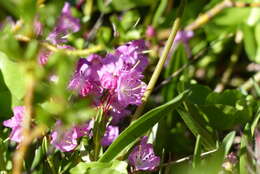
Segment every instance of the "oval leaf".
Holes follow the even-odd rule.
[[[25,84],[24,74],[20,66],[16,63],[8,59],[6,55],[4,53],[0,52],[0,70],[2,71],[4,82],[5,80],[6,85],[10,91],[12,95],[13,95],[19,100],[23,98],[25,94],[26,89]]]

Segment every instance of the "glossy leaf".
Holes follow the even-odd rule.
[[[160,120],[165,116],[166,116],[166,111],[172,110],[179,106],[179,105],[185,98],[188,95],[189,91],[187,90],[182,93],[169,102],[149,111],[142,116],[138,119],[134,121],[131,125],[122,132],[119,136],[109,147],[99,160],[101,162],[108,162],[112,160],[129,144],[134,141],[139,137],[141,136],[150,129]]]
[[[210,133],[203,127],[190,116],[189,113],[186,112],[182,110],[178,109],[178,112],[185,123],[190,130],[194,135],[195,136],[201,135],[201,140],[203,144],[206,148],[210,149],[214,148],[215,144],[214,140]]]

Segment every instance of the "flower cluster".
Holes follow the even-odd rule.
[[[151,171],[155,170],[155,168],[159,166],[160,162],[160,157],[156,156],[153,149],[153,145],[148,143],[147,142],[148,138],[146,136],[144,137],[143,137],[140,144],[133,149],[128,158],[129,162],[130,165],[134,167],[134,171]]]
[[[22,124],[25,112],[25,107],[23,106],[18,106],[13,109],[14,115],[12,118],[3,122],[3,125],[6,127],[12,128],[12,130],[9,136],[10,140],[20,143],[22,139]]]
[[[72,79],[69,84],[69,89],[77,91],[79,95],[83,97],[88,96],[95,96],[95,98],[97,105],[103,107],[104,112],[109,112],[113,119],[112,122],[116,125],[124,116],[124,115],[129,113],[126,108],[130,105],[140,105],[142,101],[141,99],[146,88],[146,84],[142,80],[143,76],[142,73],[146,67],[148,63],[147,58],[143,52],[146,48],[143,40],[135,40],[118,47],[113,54],[107,54],[103,59],[101,56],[94,54],[86,58],[82,58],[78,61],[76,69]]]
[[[113,54],[108,54],[103,58],[97,54],[93,54],[86,58],[82,58],[78,61],[74,75],[68,85],[68,88],[77,92],[81,97],[92,96],[94,99],[96,106],[102,108],[105,114],[112,117],[111,123],[107,127],[104,135],[100,142],[103,147],[107,147],[116,139],[119,134],[119,128],[118,123],[131,112],[126,109],[130,105],[137,105],[141,104],[141,100],[146,87],[146,85],[142,80],[143,76],[142,73],[149,62],[143,52],[146,48],[143,40],[135,40],[118,47]],[[55,128],[51,135],[51,142],[55,147],[64,152],[74,150],[77,146],[77,139],[85,135],[91,137],[92,135],[91,131],[93,128],[93,119],[90,122],[67,129],[63,128],[61,121],[57,121]]]

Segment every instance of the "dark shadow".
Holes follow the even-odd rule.
[[[12,97],[10,92],[4,81],[3,76],[1,70],[0,73],[0,123],[4,120],[8,119],[12,114],[12,110],[11,106],[12,102]]]

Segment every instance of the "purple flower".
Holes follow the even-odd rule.
[[[40,49],[38,56],[38,63],[41,65],[43,65],[47,64],[49,56],[51,56],[52,52],[51,51],[44,48]]]
[[[144,93],[146,88],[146,84],[140,80],[144,77],[143,76],[139,71],[131,70],[133,71],[126,71],[121,73],[118,79],[118,83],[116,91],[117,93],[118,102],[123,106],[125,107],[129,105],[130,104],[136,105],[140,105],[142,102],[142,97]]]
[[[61,121],[59,120],[58,120],[55,125],[55,127],[52,133],[51,134],[51,144],[52,144],[58,149],[63,152],[68,152],[74,150],[77,146],[77,139],[85,135],[90,136],[91,136],[91,131],[93,127],[93,120],[91,120],[88,122],[84,124],[78,125],[71,128],[67,129],[64,128]]]
[[[72,15],[70,10],[71,8],[69,4],[70,3],[65,3],[60,16],[56,25],[53,31],[48,35],[47,40],[51,42],[53,44],[59,44],[63,43],[67,41],[67,39],[65,38],[68,34],[76,32],[80,30],[80,23],[79,19],[74,18]]]
[[[119,130],[118,126],[113,126],[109,125],[106,129],[105,133],[102,139],[101,140],[101,144],[103,147],[107,147],[108,146],[117,138],[119,134]]]
[[[63,152],[68,152],[74,150],[77,146],[77,139],[78,137],[77,132],[75,128],[70,128],[72,129],[66,130],[62,129],[62,125],[61,121],[57,121],[55,126],[55,130],[51,133],[51,144],[52,144],[58,149]]]
[[[170,61],[171,58],[174,52],[174,51],[178,45],[178,44],[182,43],[185,49],[185,51],[188,57],[190,57],[192,53],[191,54],[191,49],[189,44],[189,40],[194,36],[194,32],[192,31],[180,30],[176,35],[175,40],[174,38],[174,43],[171,48],[170,53],[169,53],[166,61],[164,65],[167,66]]]
[[[174,40],[175,43],[182,42],[186,43],[194,36],[194,32],[192,31],[191,31],[182,30],[178,32]]]
[[[25,107],[23,106],[18,106],[13,109],[14,115],[12,118],[3,122],[3,125],[6,127],[12,128],[12,130],[9,136],[10,140],[17,142],[21,142],[22,136],[22,125],[23,119],[25,112]]]
[[[97,72],[101,65],[101,57],[95,54],[91,54],[87,59],[82,58],[78,60],[77,67],[72,79],[69,84],[69,89],[77,90],[82,97],[86,96],[91,93],[95,94],[97,95],[101,93],[100,83],[99,78]]]
[[[115,56],[118,57],[123,60],[126,70],[129,70],[133,68],[134,66],[137,71],[143,72],[147,65],[148,65],[148,61],[147,58],[143,52],[144,51],[147,49],[145,45],[145,44],[144,40],[136,40],[129,42],[121,46],[120,46],[116,49]]]
[[[102,60],[102,66],[98,72],[98,74],[100,78],[101,79],[103,75],[109,73],[113,76],[115,77],[119,75],[120,71],[124,69],[125,67],[124,68],[124,63],[122,59],[119,59],[119,57],[113,54],[107,54],[105,58],[103,59]]]
[[[75,126],[75,127],[77,134],[77,138],[79,138],[86,135],[90,137],[92,136],[92,130],[94,126],[94,121],[92,118],[91,120],[84,124],[79,125]]]
[[[139,40],[135,41],[131,41],[124,45],[117,48],[114,54],[107,54],[104,59],[99,56],[94,54],[90,56],[86,59],[81,59],[78,61],[76,69],[72,79],[69,84],[67,88],[78,91],[79,95],[83,96],[92,95],[94,99],[96,106],[102,107],[106,113],[110,112],[109,113],[113,118],[113,124],[120,121],[125,115],[129,113],[127,110],[127,113],[125,109],[129,104],[135,105],[139,105],[142,101],[142,97],[146,88],[146,84],[141,80],[143,77],[142,72],[145,68],[148,62],[146,57],[143,52],[146,48],[143,40]]]
[[[189,40],[194,36],[194,32],[192,31],[190,31],[182,30],[178,32],[175,38],[174,42],[175,48],[177,44],[182,43],[183,43],[183,44],[185,48],[186,52],[188,55],[189,57],[191,54],[191,49],[189,44]]]
[[[154,152],[152,144],[148,144],[147,141],[147,137],[143,137],[140,144],[133,149],[128,158],[129,162],[130,165],[134,167],[134,171],[151,171],[155,170],[156,167],[159,166],[160,162],[160,157],[156,156]]]
[[[124,109],[120,109],[120,105],[119,107],[117,106],[113,106],[109,113],[110,114],[112,118],[111,123],[112,125],[116,125],[123,120],[126,116],[131,114],[132,113],[128,110]]]

